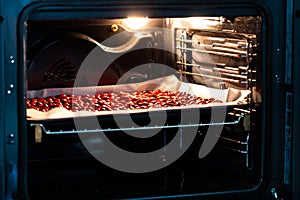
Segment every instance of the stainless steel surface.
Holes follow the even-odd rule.
[[[246,58],[246,54],[230,53],[222,52],[210,50],[204,50],[200,49],[188,48],[180,47],[176,47],[176,49],[186,50],[189,51],[193,51],[201,53],[214,54],[212,55],[227,56],[237,58]]]
[[[238,124],[244,116],[244,114],[241,114],[237,119],[237,120],[229,122],[213,122],[209,123],[189,124],[184,124],[172,125],[156,126],[152,126],[132,127],[128,127],[110,128],[91,130],[86,129],[82,130],[71,130],[63,131],[65,130],[55,131],[47,130],[45,126],[43,124],[39,123],[31,123],[30,126],[37,127],[37,126],[41,127],[43,131],[47,134],[67,134],[86,133],[106,132],[121,131],[133,131],[142,130],[157,129],[176,128],[198,127],[205,126],[214,126],[227,125],[231,125]]]
[[[208,75],[196,73],[182,71],[179,73],[185,74],[199,76],[210,78],[214,79],[221,80],[232,83],[235,83],[238,84],[242,82],[239,80],[232,79],[226,78],[215,76]]]

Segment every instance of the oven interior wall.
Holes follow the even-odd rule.
[[[87,21],[75,21],[67,22],[61,21],[31,22],[29,26],[28,43],[29,48],[28,55],[28,60],[30,63],[28,70],[28,90],[36,90],[45,88],[64,87],[72,87],[78,70],[84,60],[91,50],[96,47],[98,43],[111,47],[124,45],[133,38],[134,34],[125,27],[117,24],[121,24],[120,20],[91,20]],[[106,69],[99,81],[98,85],[113,85],[115,84],[139,82],[159,77],[162,77],[171,74],[167,70],[154,67],[140,71],[136,70],[131,72],[131,70],[141,65],[154,62],[163,62],[162,53],[157,49],[155,54],[149,50],[135,48],[128,52],[124,49],[125,53],[121,53],[116,60],[111,60],[110,66],[101,66],[100,62],[98,66]],[[95,86],[89,80],[93,76],[93,72],[88,72],[83,79],[81,86]],[[150,47],[153,45],[153,38],[144,38],[140,37],[138,42]],[[163,27],[163,19],[153,19],[147,26]],[[114,25],[118,25],[117,32],[111,31]]]
[[[249,90],[252,92],[242,105],[227,108],[226,121],[235,121],[238,116],[246,114],[245,118],[236,124],[224,126],[221,136],[215,148],[204,159],[199,159],[198,154],[206,134],[208,126],[199,127],[197,136],[189,148],[182,157],[163,169],[149,173],[135,174],[117,171],[106,166],[98,161],[88,153],[77,134],[62,134],[48,135],[43,132],[41,141],[37,141],[36,127],[28,126],[28,178],[29,194],[32,199],[53,199],[68,198],[81,199],[87,196],[91,198],[122,198],[188,194],[249,189],[254,188],[261,179],[260,169],[261,135],[256,131],[260,129],[260,107],[261,101],[259,94],[261,82],[260,78],[261,56],[260,44],[261,36],[261,17],[253,16],[220,21],[223,17],[204,18],[206,22],[213,22],[212,26],[201,28],[188,22],[189,18],[179,19],[168,19],[162,18],[148,19],[147,27],[171,28],[175,33],[166,37],[158,31],[150,37],[143,37],[138,41],[150,48],[130,51],[113,61],[106,69],[104,74],[98,81],[98,86],[133,83],[141,82],[173,74],[190,82],[216,88],[225,89],[230,87]],[[29,21],[27,36],[27,86],[28,90],[38,90],[46,88],[58,88],[73,87],[76,78],[77,72],[86,56],[99,43],[106,45],[111,45],[107,39],[112,37],[116,38],[114,45],[120,46],[130,40],[132,33],[123,25],[121,19],[41,21]],[[157,135],[145,141],[126,136],[122,131],[109,132],[105,133],[114,143],[125,149],[144,152],[159,148],[172,140],[178,129],[162,129]],[[200,41],[204,46],[199,50],[208,51],[205,47],[214,39],[219,39],[219,50],[213,51],[209,64],[206,59],[199,58],[199,53],[182,49],[197,49],[189,42],[195,40]],[[46,127],[53,130],[72,130],[75,122],[68,120],[43,121]],[[98,78],[91,72],[85,74],[80,85],[85,86],[94,86],[92,80]],[[140,124],[147,124],[148,117],[143,115],[132,115],[136,122]],[[178,123],[178,113],[170,114],[169,125]],[[176,54],[156,48],[157,43],[166,48],[173,48]],[[204,124],[210,117],[210,112],[204,112]],[[109,118],[101,118],[104,124],[112,124]],[[143,70],[132,70],[137,66],[144,65]],[[204,66],[204,70],[196,71],[199,65]],[[251,38],[255,42],[249,52]],[[161,68],[156,63],[168,66],[170,68]],[[210,77],[204,81],[200,77],[206,76]],[[114,32],[114,25],[118,25],[118,29]],[[182,47],[177,45],[186,40]],[[211,68],[210,63],[218,63]],[[241,57],[240,53],[246,56]]]

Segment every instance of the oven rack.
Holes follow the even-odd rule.
[[[222,140],[226,140],[231,142],[234,144],[238,144],[244,146],[239,148],[237,145],[237,147],[233,147],[233,145],[228,145],[222,144],[218,145],[220,148],[225,149],[234,153],[236,153],[244,157],[244,161],[243,165],[244,165],[246,169],[251,170],[252,168],[251,159],[250,142],[250,135],[251,134],[247,133],[247,137],[246,137],[245,141],[241,141],[233,140],[229,138],[220,136],[221,141]]]
[[[198,69],[202,71],[211,73],[218,72],[218,74],[226,76],[226,77],[210,75],[206,74],[191,72],[184,71],[179,69],[179,73],[182,74],[188,75],[199,76],[223,81],[236,84],[247,84],[250,79],[248,76],[249,71],[247,67],[245,66],[239,66],[238,68],[234,67],[227,66],[225,63],[215,63],[216,67],[210,68],[204,67],[203,68],[201,64],[188,63],[184,63],[179,61],[175,63],[181,66],[185,66],[198,67]],[[209,65],[208,63],[204,63],[203,65]],[[227,78],[227,77],[231,77],[232,78]]]
[[[248,75],[247,68],[248,67],[242,66],[237,67],[239,68],[230,67],[226,67],[226,64],[224,68],[216,67],[210,68],[201,66],[200,64],[192,64],[188,63],[176,62],[177,65],[192,66],[199,67],[199,69],[208,72],[219,72],[220,74],[236,78],[245,79],[247,79],[247,73]]]
[[[229,137],[219,136],[220,141],[222,144],[218,145],[222,148],[235,152],[242,154],[248,154],[249,152],[249,145],[250,135],[251,134],[247,133],[246,138],[243,140],[236,140]],[[229,144],[227,144],[223,142],[227,142]]]
[[[29,126],[35,128],[35,142],[37,143],[41,143],[43,133],[47,135],[59,135],[87,133],[111,132],[122,131],[137,131],[142,130],[157,129],[161,129],[182,128],[196,127],[211,126],[216,126],[231,125],[235,125],[239,124],[242,120],[243,118],[247,119],[246,114],[242,113],[240,114],[236,114],[237,119],[233,121],[213,122],[209,123],[177,124],[171,125],[165,124],[167,125],[152,126],[130,127],[107,128],[99,129],[100,128],[92,129],[87,129],[79,130],[71,129],[73,130],[68,130],[50,131],[52,130],[46,128],[46,126],[42,123],[30,123]]]
[[[232,48],[236,48],[247,49],[247,44],[245,42],[241,42],[240,39],[237,39],[231,40],[231,38],[226,38],[222,39],[218,38],[216,41],[226,42],[224,43],[226,44],[222,43],[214,42],[211,44],[210,45],[206,44],[200,44],[197,40],[187,39],[182,39],[178,38],[174,40],[188,43],[195,43],[201,46],[202,47],[211,47],[209,48],[217,47]],[[238,43],[235,44],[233,43],[228,43],[233,41]]]
[[[246,170],[251,170],[253,166],[252,165],[252,145],[253,145],[251,141],[253,140],[251,135],[250,126],[250,121],[251,111],[256,111],[252,110],[248,110],[236,108],[233,112],[229,112],[228,115],[234,117],[241,115],[243,115],[243,122],[237,126],[228,126],[223,130],[221,135],[216,135],[219,139],[215,149],[214,158],[217,158],[218,162],[223,166],[227,165],[231,169],[233,169],[232,163],[235,163],[235,166],[242,166]],[[237,128],[240,132],[236,132]]]
[[[226,78],[218,76],[215,76],[203,74],[196,73],[183,71],[179,71],[180,74],[191,75],[204,77],[218,80],[221,80],[226,82],[239,84],[242,83],[247,83],[244,81],[242,81],[234,79]]]
[[[236,85],[240,87],[249,89],[255,81],[255,75],[256,71],[252,69],[253,62],[253,58],[257,56],[255,50],[256,46],[255,37],[250,35],[247,36],[238,34],[239,38],[229,38],[230,36],[234,37],[238,36],[234,33],[227,33],[229,34],[226,38],[218,36],[221,32],[210,31],[206,31],[205,34],[209,34],[211,36],[205,35],[200,35],[204,41],[195,39],[190,35],[200,31],[196,29],[194,33],[190,33],[186,30],[179,29],[175,36],[175,48],[179,55],[178,60],[176,63],[179,67],[178,72],[179,70],[180,75],[189,76],[196,76],[224,82],[227,83]],[[214,56],[216,62],[212,67],[212,63],[198,63],[202,61],[194,62],[192,52],[202,53]],[[231,66],[233,61],[234,59],[237,65]],[[192,67],[196,67],[198,71],[192,71]]]
[[[72,129],[74,130],[70,130],[64,131],[66,130],[55,131],[47,130],[43,123],[30,123],[29,125],[38,129],[37,127],[39,127],[44,133],[49,135],[60,134],[68,134],[85,133],[89,133],[104,132],[125,131],[147,130],[150,129],[156,129],[177,128],[184,128],[193,127],[210,126],[231,125],[233,125],[238,124],[245,115],[244,113],[240,114],[236,120],[228,122],[219,122],[203,123],[183,124],[169,125],[151,126],[131,127],[108,128],[100,129],[95,129],[89,130],[91,129],[78,130]]]
[[[189,51],[195,51],[195,52],[211,54],[219,56],[225,56],[237,58],[245,58],[246,60],[247,56],[247,52],[242,51],[230,53],[229,52],[225,52],[210,50],[198,49],[183,47],[178,47],[177,45],[176,49],[184,50]]]

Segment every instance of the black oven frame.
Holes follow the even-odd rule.
[[[286,58],[285,50],[287,46],[285,41],[286,27],[286,17],[285,13],[286,3],[279,1],[237,1],[233,0],[220,2],[216,1],[186,1],[184,5],[178,1],[164,1],[160,2],[142,1],[138,3],[131,1],[121,2],[123,1],[81,2],[58,1],[54,2],[20,1],[14,2],[8,1],[1,1],[0,7],[1,11],[0,21],[1,41],[1,73],[2,81],[1,88],[3,92],[0,99],[1,110],[0,121],[3,128],[1,135],[3,139],[0,143],[2,157],[0,157],[1,180],[4,190],[0,191],[0,197],[7,199],[22,198],[27,198],[26,190],[26,136],[25,105],[24,101],[26,96],[25,77],[25,68],[26,61],[24,54],[26,35],[26,21],[33,12],[40,10],[43,18],[47,18],[46,11],[59,10],[66,12],[63,14],[59,13],[55,16],[59,19],[72,15],[65,15],[68,10],[78,11],[89,10],[89,17],[101,17],[98,13],[113,12],[122,17],[133,10],[139,14],[143,9],[152,10],[151,14],[155,16],[171,15],[176,16],[184,16],[187,9],[190,16],[194,13],[219,14],[221,9],[225,8],[229,9],[234,8],[258,9],[265,21],[264,26],[266,42],[263,49],[264,61],[263,78],[266,80],[262,84],[264,101],[263,106],[263,139],[265,147],[262,153],[263,177],[260,184],[252,190],[246,191],[237,191],[226,193],[202,194],[197,197],[234,198],[247,197],[255,199],[269,199],[279,195],[291,197],[297,193],[295,189],[299,184],[297,178],[290,174],[292,169],[296,170],[300,160],[294,160],[293,166],[284,166],[284,150],[291,147],[284,144],[285,123],[283,114],[285,110],[285,92],[287,87],[284,81],[285,70]],[[284,178],[288,174],[292,177],[290,181],[284,182]],[[299,142],[294,141],[294,148],[299,147]],[[295,96],[294,103],[299,96]],[[167,9],[167,14],[162,11]],[[288,90],[293,92],[293,88]],[[136,8],[144,8],[140,10]]]

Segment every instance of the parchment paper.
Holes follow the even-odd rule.
[[[89,111],[83,111],[73,112],[61,107],[59,108],[55,108],[47,112],[43,112],[32,109],[27,109],[27,120],[38,120],[57,119],[101,115],[107,115],[127,113],[137,113],[148,112],[156,110],[163,110],[208,107],[217,106],[236,105],[246,97],[251,92],[248,90],[240,90],[232,88],[221,90],[200,85],[179,81],[175,75],[169,76],[151,80],[140,83],[105,86],[88,87],[66,88],[55,88],[32,91],[27,91],[27,98],[40,97],[45,97],[58,95],[62,93],[78,95],[88,94],[92,95],[96,93],[111,92],[116,92],[120,91],[127,92],[133,92],[137,91],[161,89],[162,90],[179,91],[184,92],[204,98],[213,98],[221,101],[224,103],[213,103],[202,105],[181,106],[169,108],[157,108],[134,110],[124,110],[102,111],[97,111],[93,112]]]

